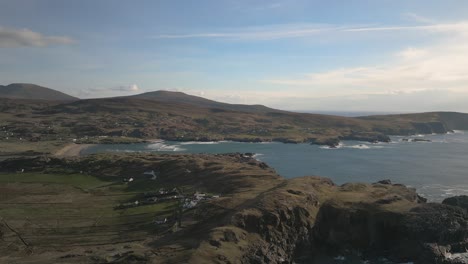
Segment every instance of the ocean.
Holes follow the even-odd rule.
[[[100,145],[93,146],[83,151],[83,154],[106,152],[145,152],[168,153],[218,153],[247,152],[256,153],[255,157],[266,163],[284,177],[289,178],[311,175],[321,176],[331,178],[337,185],[349,182],[362,182],[371,183],[388,178],[394,183],[400,183],[416,188],[419,194],[431,201],[440,202],[445,198],[456,195],[468,195],[468,131],[456,131],[455,133],[440,135],[419,135],[407,137],[391,137],[393,142],[373,144],[368,142],[350,141],[344,141],[336,150],[329,147],[306,144],[261,143],[219,142],[179,142],[163,141],[155,143]],[[431,140],[431,142],[405,142],[405,138],[413,139],[417,138]]]

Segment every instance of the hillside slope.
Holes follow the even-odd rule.
[[[276,111],[281,112],[283,111],[274,109],[261,105],[254,105],[232,104],[224,103],[211,100],[202,97],[190,95],[182,92],[177,92],[160,90],[160,91],[149,92],[132,96],[128,96],[129,98],[133,98],[149,100],[171,103],[180,103],[187,104],[199,107],[208,108],[214,108],[226,110],[248,112],[274,112]]]
[[[19,83],[15,83],[4,86],[0,85],[0,97],[4,98],[19,99],[43,100],[58,101],[71,101],[78,100],[78,98],[74,97],[58,91],[48,88],[33,84]]]
[[[258,105],[235,105],[218,102],[178,92],[157,91],[133,96],[79,100],[65,102],[0,98],[0,124],[4,127],[0,140],[62,140],[69,142],[75,138],[80,143],[101,143],[105,138],[105,143],[121,142],[121,137],[133,138],[138,140],[159,139],[182,141],[211,141],[228,140],[250,142],[264,142],[275,141],[289,143],[307,143],[328,145],[335,148],[341,140],[353,140],[375,142],[390,142],[389,135],[402,135],[446,133],[452,130],[461,130],[468,129],[468,114],[444,112],[398,115],[372,116],[355,118],[317,114],[297,113],[278,110]],[[37,86],[28,87],[35,91]]]

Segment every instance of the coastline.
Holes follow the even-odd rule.
[[[81,152],[86,149],[92,146],[97,145],[95,144],[80,144],[72,143],[65,146],[59,150],[54,153],[54,156],[59,157],[76,157],[81,156]]]

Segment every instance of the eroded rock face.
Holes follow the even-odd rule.
[[[468,210],[468,196],[466,195],[460,195],[462,196],[458,196],[447,198],[442,202],[442,204],[446,204],[448,205],[460,207],[466,210]]]
[[[313,261],[324,255],[332,256],[356,254],[370,260],[385,257],[398,263],[404,262],[425,263],[462,263],[459,258],[449,258],[463,252],[468,244],[468,215],[463,209],[443,204],[428,203],[411,188],[385,181],[374,184],[348,184],[337,186],[327,179],[314,177],[306,177],[287,181],[284,185],[264,193],[255,203],[246,207],[233,215],[230,225],[236,230],[241,230],[242,238],[226,239],[226,235],[219,237],[222,242],[217,249],[219,253],[232,248],[227,241],[243,246],[234,259],[230,259],[231,263],[293,263],[322,263]]]
[[[365,141],[373,143],[382,142],[389,142],[391,141],[390,137],[384,134],[377,132],[358,132],[354,131],[349,134],[342,137],[341,139],[344,140],[350,140]]]
[[[430,134],[434,133],[439,134],[444,134],[450,131],[443,122],[434,122],[418,123],[414,122],[412,124],[415,129],[417,133],[426,134]]]
[[[387,210],[373,204],[354,204],[345,206],[330,202],[321,207],[314,230],[314,240],[319,249],[339,254],[346,254],[346,252],[357,251],[362,253],[369,258],[384,256],[397,262],[412,261],[419,263],[450,263],[445,257],[446,253],[458,253],[456,247],[468,237],[468,216],[460,209],[439,204],[419,204],[407,211]]]

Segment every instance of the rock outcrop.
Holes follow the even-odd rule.
[[[468,215],[463,209],[443,204],[428,203],[412,189],[399,184],[393,184],[387,180],[374,184],[346,184],[342,186],[336,186],[328,179],[316,177],[305,177],[289,180],[282,185],[262,194],[254,203],[240,210],[234,214],[221,234],[218,229],[210,238],[219,256],[228,251],[236,257],[223,256],[219,259],[227,260],[220,263],[322,263],[323,259],[332,259],[337,256],[355,256],[372,261],[384,257],[396,263],[407,262],[433,264],[465,263],[456,254],[464,253],[468,243]],[[226,239],[228,231],[230,239]]]
[[[466,195],[459,195],[461,196],[449,197],[451,198],[447,198],[441,203],[443,204],[460,207],[466,210],[468,210],[468,196]]]
[[[412,124],[416,131],[416,133],[425,134],[433,134],[431,133],[440,134],[445,134],[450,131],[443,122],[432,122],[418,123],[414,122]]]
[[[377,132],[359,132],[353,131],[349,134],[341,137],[342,140],[350,140],[365,141],[373,143],[382,142],[389,142],[391,141],[390,137],[384,134]]]
[[[460,209],[439,204],[414,204],[416,200],[411,201],[406,197],[395,196],[394,199],[378,200],[370,202],[344,203],[339,203],[331,201],[321,207],[314,229],[314,241],[319,245],[318,250],[324,252],[328,251],[338,255],[345,255],[354,252],[359,252],[368,259],[376,259],[383,256],[398,263],[411,261],[417,263],[452,263],[448,255],[465,252],[464,248],[460,251],[460,245],[465,243],[468,236],[468,215]]]

